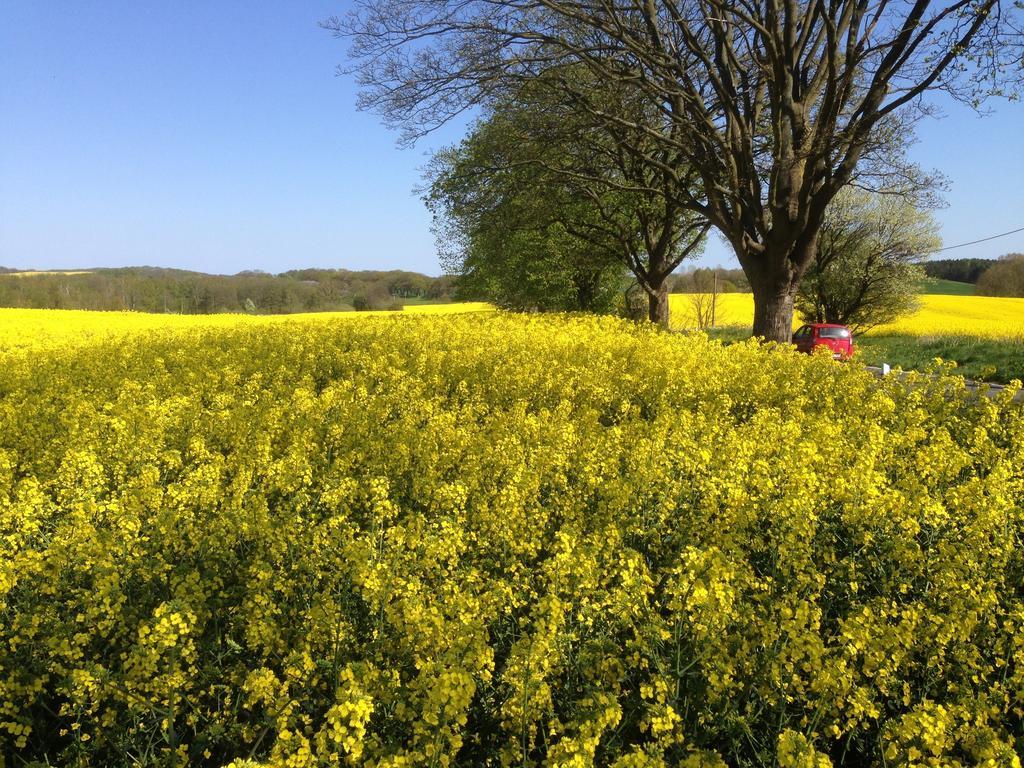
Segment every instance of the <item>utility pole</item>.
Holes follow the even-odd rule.
[[[713,290],[711,310],[711,327],[713,330],[716,326],[716,317],[717,295],[717,267],[713,272]]]

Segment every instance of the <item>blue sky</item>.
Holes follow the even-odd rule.
[[[4,0],[0,5],[0,266],[41,269],[148,264],[226,273],[252,268],[276,272],[298,267],[403,268],[435,274],[440,272],[426,209],[413,191],[429,150],[459,138],[456,126],[410,150],[400,150],[376,116],[355,111],[356,84],[334,72],[345,56],[345,45],[317,27],[318,20],[347,10],[347,0],[292,2],[121,2],[117,0]],[[922,125],[913,156],[925,166],[939,168],[951,179],[950,208],[939,212],[945,243],[953,244],[1024,226],[1024,106],[994,102],[995,114],[983,119],[960,107],[947,107],[947,118]],[[1024,233],[952,252],[945,255],[991,257],[1024,248]],[[713,240],[701,262],[734,264],[726,248]]]

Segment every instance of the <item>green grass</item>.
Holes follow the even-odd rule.
[[[919,284],[919,292],[925,294],[950,295],[975,295],[976,290],[974,284],[935,278],[926,278]]]
[[[1014,379],[1024,380],[1024,341],[992,340],[973,337],[941,336],[920,338],[908,336],[869,336],[858,338],[855,343],[864,363],[881,366],[882,362],[908,370],[922,370],[931,366],[936,358],[957,363],[956,372],[970,379],[1007,383]]]
[[[705,330],[709,338],[716,339],[727,344],[742,341],[749,339],[751,335],[750,328],[745,326],[733,326],[731,325]]]

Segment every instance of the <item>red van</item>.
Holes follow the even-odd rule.
[[[834,359],[847,359],[853,355],[853,338],[851,330],[847,326],[836,324],[816,323],[803,325],[793,334],[793,342],[799,352],[810,353],[817,347],[824,346],[830,348]]]

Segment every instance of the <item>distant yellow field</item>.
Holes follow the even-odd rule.
[[[491,311],[493,306],[480,302],[458,303],[408,306],[401,312],[341,312],[254,316],[241,314],[183,315],[128,312],[106,312],[71,310],[14,309],[0,307],[0,350],[20,349],[42,347],[54,343],[81,343],[135,332],[162,329],[223,328],[243,324],[272,324],[284,322],[327,322],[343,318],[356,318],[371,315],[424,314],[444,314]]]
[[[1005,338],[1024,339],[1024,298],[1009,298],[978,296],[922,295],[922,308],[912,316],[873,330],[871,335],[904,334],[918,336],[958,335],[992,338]]]
[[[72,271],[50,270],[32,270],[28,271],[23,271],[8,273],[3,273],[3,276],[20,277],[27,277],[43,275],[76,275],[91,274],[91,271],[77,270]]]
[[[1024,339],[1024,299],[975,296],[925,295],[921,297],[921,307],[917,313],[894,323],[873,329],[871,335],[903,334],[923,337],[948,335]],[[720,294],[716,319],[718,325],[750,327],[753,316],[753,300],[751,294]],[[673,328],[693,327],[696,323],[692,297],[684,294],[671,295],[670,302]],[[794,318],[794,328],[803,322],[800,318]]]
[[[716,312],[716,326],[741,326],[748,327],[752,324],[753,312],[753,299],[750,293],[725,293],[718,296]],[[698,298],[691,294],[671,294],[670,299],[670,320],[673,328],[684,329],[696,327],[695,301]],[[706,300],[710,297],[704,296],[701,300]],[[794,328],[798,324],[795,319]]]

